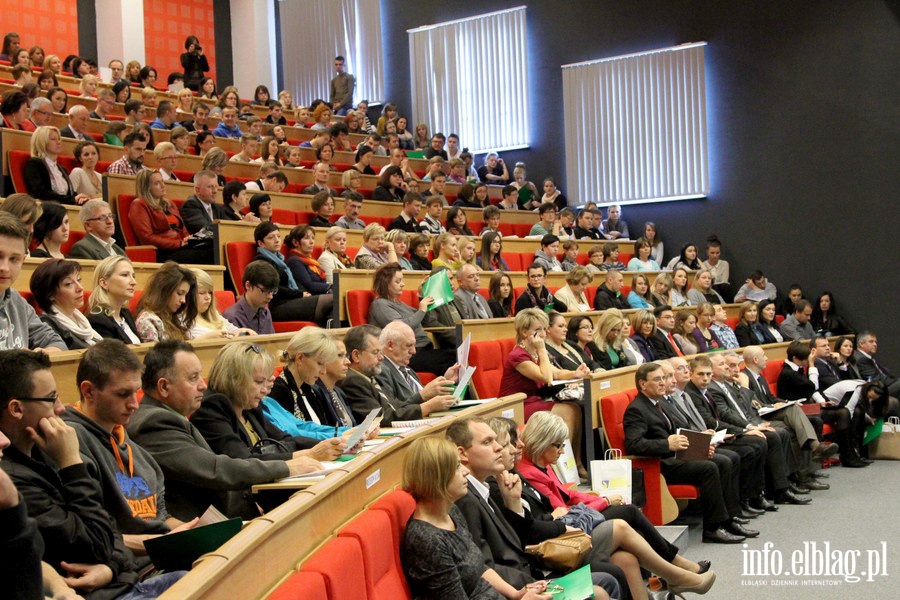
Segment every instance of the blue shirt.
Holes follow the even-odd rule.
[[[239,126],[229,127],[223,122],[220,122],[218,126],[212,131],[213,135],[217,137],[236,138],[240,138],[243,134],[243,133]]]
[[[170,126],[168,126],[162,121],[157,117],[152,123],[151,121],[150,127],[156,129],[168,129],[166,130],[172,129],[175,127],[180,126],[181,123],[175,122]]]

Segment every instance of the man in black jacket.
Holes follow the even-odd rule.
[[[624,277],[620,271],[609,270],[606,274],[605,283],[598,288],[594,301],[594,306],[596,310],[605,310],[611,308],[616,308],[620,310],[627,310],[630,308],[620,291],[624,281]]]
[[[889,394],[894,397],[900,397],[900,380],[875,358],[878,342],[875,334],[864,330],[857,339],[857,349],[854,354],[860,374],[868,381],[876,380],[884,382],[888,389]]]
[[[683,352],[671,332],[674,327],[675,321],[674,311],[671,306],[666,305],[662,305],[654,308],[654,315],[657,320],[657,326],[656,331],[649,341],[658,358],[672,358],[678,356],[683,356]]]
[[[215,173],[205,170],[197,173],[194,177],[194,194],[188,197],[180,211],[188,231],[193,235],[205,227],[211,225],[214,220],[230,220],[229,214],[224,205],[216,203],[216,195],[218,191],[218,181]]]

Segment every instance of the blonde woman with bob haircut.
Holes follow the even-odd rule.
[[[585,290],[592,281],[593,277],[592,273],[584,266],[578,265],[566,274],[565,280],[567,285],[560,289],[553,295],[568,308],[568,310],[574,312],[579,311],[583,312],[593,310],[586,298]]]
[[[334,459],[341,454],[345,446],[340,439],[319,441],[308,437],[289,435],[274,425],[258,408],[271,388],[273,379],[273,358],[266,350],[255,344],[237,341],[225,345],[216,356],[209,374],[209,386],[200,407],[191,417],[191,421],[199,430],[214,452],[236,458],[258,458],[262,460],[289,460],[305,457],[312,459],[311,465],[321,467],[317,461]]]
[[[334,270],[340,270],[353,267],[353,262],[346,253],[347,239],[347,235],[346,230],[338,226],[332,226],[326,232],[323,250],[318,259],[319,263],[324,271],[326,280],[329,284],[333,284]]]
[[[445,267],[455,272],[461,267],[463,263],[460,259],[460,253],[458,243],[458,239],[454,234],[445,231],[437,236],[433,240],[433,255],[432,268]]]
[[[104,338],[118,339],[127,344],[136,344],[140,343],[136,325],[128,306],[134,295],[136,288],[135,271],[129,258],[121,256],[110,256],[101,261],[95,268],[93,276],[93,289],[89,301],[88,320],[92,328]]]
[[[293,335],[285,349],[281,352],[280,361],[284,366],[263,402],[263,412],[272,421],[278,423],[280,428],[293,435],[299,435],[318,440],[334,439],[336,445],[340,439],[334,437],[335,432],[345,439],[352,434],[352,418],[344,405],[335,401],[318,382],[330,363],[339,357],[338,341],[325,330],[317,327],[305,327]]]
[[[549,320],[547,314],[542,310],[530,308],[518,312],[515,317],[516,347],[509,353],[504,362],[499,392],[500,396],[521,392],[526,394],[524,405],[526,423],[533,414],[542,411],[550,411],[560,416],[570,425],[569,432],[581,431],[582,423],[582,409],[578,401],[559,401],[548,395],[546,389],[554,380],[581,379],[590,373],[589,367],[583,363],[575,370],[565,370],[554,367],[547,349],[546,342]]]
[[[628,366],[628,361],[621,344],[620,335],[624,327],[623,323],[625,319],[623,313],[617,309],[607,309],[599,318],[594,332],[593,345],[591,349],[594,359],[603,369],[608,370]]]
[[[416,499],[416,508],[406,527],[400,550],[401,563],[413,597],[420,598],[470,598],[489,599],[512,598],[527,600],[549,600],[551,596],[540,592],[546,591],[546,583],[530,584],[519,591],[509,584],[494,570],[485,566],[483,556],[468,530],[465,519],[454,502],[468,493],[467,468],[461,464],[456,446],[445,438],[434,436],[416,439],[406,453],[401,486]]]
[[[217,146],[210,149],[203,158],[201,166],[201,170],[208,170],[215,173],[220,187],[224,186],[226,182],[223,173],[224,169],[229,165],[229,158],[226,151]]]
[[[239,335],[256,335],[253,330],[245,328],[238,328],[220,315],[216,305],[214,283],[211,276],[204,270],[195,267],[190,269],[196,279],[197,309],[197,315],[189,334],[190,339],[213,338],[229,338]]]
[[[594,492],[583,492],[565,487],[558,479],[552,468],[560,456],[568,433],[566,425],[558,416],[550,413],[539,413],[529,421],[522,432],[521,439],[524,444],[524,456],[518,466],[520,474],[532,486],[547,497],[554,509],[564,509],[579,504],[583,504],[604,514],[608,519],[594,529],[591,536],[593,545],[592,558],[598,558],[603,562],[612,562],[624,571],[632,597],[636,600],[645,600],[650,597],[641,572],[641,566],[665,579],[670,593],[679,595],[685,592],[704,594],[710,590],[717,577],[711,570],[699,575],[702,566],[677,555],[677,548],[655,537],[651,531],[653,527],[636,508],[626,506],[621,495],[601,496]],[[645,538],[644,531],[647,538],[653,539],[653,545]]]

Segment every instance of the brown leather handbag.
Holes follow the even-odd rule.
[[[592,547],[592,541],[590,536],[580,531],[575,532],[566,532],[560,536],[548,539],[538,544],[525,546],[526,553],[535,557],[548,569],[555,571],[569,571],[581,566]]]

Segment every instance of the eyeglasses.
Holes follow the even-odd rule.
[[[264,295],[271,295],[273,296],[277,295],[278,289],[276,288],[267,288],[260,286],[253,286],[255,287]]]
[[[113,219],[113,215],[108,213],[107,214],[83,220],[86,222],[93,221],[112,221]]]
[[[558,450],[562,450],[564,448],[565,444],[564,442],[559,442],[561,443],[554,443],[550,445]]]
[[[580,330],[593,330],[593,326],[591,325],[583,325],[578,328]]]
[[[58,393],[54,393],[52,396],[44,397],[16,397],[16,399],[22,402],[46,402],[55,404],[60,399]]]

